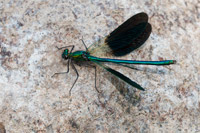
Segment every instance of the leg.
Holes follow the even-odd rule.
[[[77,75],[77,77],[74,82],[69,92],[69,95],[71,95],[71,91],[78,79],[79,75],[77,70],[73,63],[74,62],[71,62],[72,66],[72,67],[76,73]]]
[[[69,71],[69,65],[71,61],[71,59],[69,59],[67,63],[67,74]]]
[[[71,47],[72,47],[70,51],[71,54],[74,48],[74,45],[71,45],[69,46],[60,47],[60,48],[56,46],[57,49],[60,50],[64,48]]]
[[[97,73],[96,70],[96,66],[93,66],[95,70],[95,88],[98,93],[99,93],[101,92],[97,89],[96,82]]]
[[[83,36],[82,39],[80,39],[82,42],[86,50],[87,52],[88,50],[88,49],[85,44],[83,40]]]
[[[60,73],[55,73],[50,77],[53,77],[58,74],[64,74],[69,72],[58,72]]]
[[[67,72],[65,72],[53,73],[55,74],[50,77],[52,77],[58,74],[64,74],[69,72],[69,64],[71,60],[70,58],[67,63]],[[73,51],[74,47],[74,45],[69,45],[71,46],[67,46],[59,48],[57,46],[55,47],[59,50],[67,47],[72,47],[70,51],[70,53]]]
[[[68,45],[70,46],[58,47],[56,46],[57,49],[60,50],[64,48],[70,47],[74,47],[74,45]]]
[[[71,45],[72,49],[71,47],[70,54],[71,54],[74,48],[74,45]]]
[[[97,88],[96,83],[97,71],[96,73],[97,69],[96,71],[96,66],[95,66],[88,64],[87,65],[94,68],[95,70],[95,88],[98,93],[100,93],[100,92]]]
[[[67,65],[67,71],[65,72],[54,73],[51,77],[53,77],[58,74],[64,74],[69,72],[69,64],[71,60],[68,60]]]

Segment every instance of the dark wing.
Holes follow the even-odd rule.
[[[148,22],[148,15],[145,13],[138,13],[130,18],[112,32],[105,38],[100,42],[95,44],[96,48],[89,48],[89,52],[90,54],[98,56],[99,54],[97,53],[111,54],[115,55],[116,56],[122,56],[127,54],[141,46],[148,38],[151,32],[151,26]]]
[[[143,90],[144,92],[145,89],[135,82],[133,81],[132,80],[121,73],[105,65],[104,65],[100,62],[94,60],[90,60],[101,67],[111,73],[125,82],[134,87],[140,90]]]

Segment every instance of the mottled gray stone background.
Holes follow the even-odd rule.
[[[113,0],[109,1],[101,0],[48,0],[1,0],[0,3],[0,110],[0,132],[5,130],[9,133],[38,133],[91,132],[152,132],[156,133],[161,132],[171,133],[184,132],[196,133],[200,131],[200,27],[200,0],[170,0],[166,1],[130,0]],[[83,38],[87,46],[92,44],[99,39],[105,36],[130,17],[138,12],[146,12],[149,16],[149,20],[153,29],[150,37],[143,47],[122,58],[124,59],[141,60],[154,60],[173,59],[177,60],[177,64],[168,66],[136,66],[139,71],[119,67],[115,65],[111,67],[116,69],[123,73],[146,88],[144,92],[136,90],[116,79],[110,74],[98,68],[97,77],[97,85],[102,94],[98,94],[94,87],[94,68],[77,66],[80,76],[72,91],[71,97],[69,94],[69,90],[77,76],[71,68],[69,74],[58,75],[52,78],[51,76],[56,72],[62,72],[66,71],[66,64],[61,58],[62,51],[58,51],[55,46],[61,47],[68,45],[75,45],[75,50],[85,49],[80,39]],[[126,90],[125,94],[120,94],[119,90]]]

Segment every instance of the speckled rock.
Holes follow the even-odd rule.
[[[36,132],[40,133],[71,132],[148,132],[152,133],[167,132],[171,133],[174,132],[200,132],[200,54],[200,4],[199,0],[140,1],[134,0],[117,0],[113,1],[81,0],[70,1],[54,0],[33,0],[9,1],[1,0],[0,5],[0,106],[0,132],[5,130],[9,133],[25,133]],[[139,91],[123,83],[108,73],[100,69],[97,72],[97,86],[103,92],[99,95],[94,87],[94,69],[89,67],[76,66],[80,76],[72,91],[71,97],[68,92],[76,77],[76,73],[71,68],[69,74],[62,74],[51,77],[55,72],[64,72],[67,68],[66,64],[61,58],[62,51],[57,50],[56,46],[60,47],[70,45],[75,45],[75,50],[85,49],[80,40],[82,37],[87,46],[107,35],[127,19],[138,12],[146,12],[149,16],[149,21],[152,26],[152,34],[143,47],[122,58],[124,59],[141,60],[152,60],[173,59],[177,60],[177,64],[169,66],[136,66],[140,71],[132,70],[116,66],[112,66],[140,84],[147,90],[143,92]],[[119,91],[126,89],[130,96],[121,95]]]

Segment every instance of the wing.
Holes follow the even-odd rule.
[[[144,90],[142,91],[146,90],[140,86],[140,85],[133,81],[129,78],[117,71],[109,67],[104,65],[101,63],[94,60],[90,60],[93,62],[98,65],[102,68],[106,70],[116,76],[124,81],[134,87],[140,90]]]
[[[100,56],[104,55],[106,56],[110,54],[113,55],[118,56],[122,56],[127,54],[141,46],[148,38],[151,32],[151,26],[148,22],[148,15],[145,13],[138,13],[130,18],[112,32],[106,37],[101,40],[90,47],[88,48],[88,52],[92,55],[96,56]]]

